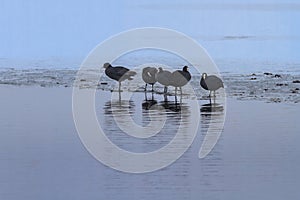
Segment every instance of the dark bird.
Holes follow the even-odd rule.
[[[191,79],[191,75],[188,70],[188,66],[184,66],[182,70],[177,70],[172,73],[172,77],[171,78],[172,82],[171,85],[175,87],[175,96],[177,92],[177,90],[178,86],[180,89],[181,95],[182,93],[182,87],[188,83]]]
[[[207,74],[205,73],[203,73],[202,76],[200,83],[201,87],[206,90],[209,90],[210,92],[209,96],[211,97],[211,92],[213,91],[214,93],[214,97],[215,95],[215,91],[219,89],[220,88],[224,88],[224,86],[222,80],[218,77],[214,75],[207,76]]]
[[[170,71],[164,70],[160,67],[159,66],[159,70],[157,74],[157,82],[158,82],[164,86],[164,93],[167,93],[167,89],[169,89],[167,87],[171,85],[172,73]]]
[[[142,78],[146,84],[145,87],[145,92],[147,89],[147,84],[148,84],[152,85],[152,92],[153,90],[153,86],[157,81],[157,79],[156,75],[158,71],[155,67],[146,67],[144,68],[143,69],[142,74]]]
[[[127,80],[132,80],[133,78],[132,76],[136,75],[136,72],[132,71],[126,68],[121,66],[117,66],[113,67],[110,63],[105,63],[103,66],[104,69],[105,67],[105,74],[110,78],[119,82],[119,91],[122,91],[120,90],[121,86],[121,82]]]

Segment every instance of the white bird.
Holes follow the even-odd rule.
[[[153,86],[157,81],[157,77],[156,77],[158,70],[154,67],[146,67],[144,68],[143,69],[142,74],[142,78],[146,84],[145,87],[145,92],[147,89],[147,84],[153,85],[152,86],[152,92],[153,90]]]

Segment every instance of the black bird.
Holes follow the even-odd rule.
[[[133,78],[132,76],[136,75],[136,72],[130,70],[126,68],[121,66],[117,66],[113,67],[110,63],[105,63],[103,66],[104,69],[105,67],[105,74],[110,78],[119,82],[119,91],[122,91],[120,90],[121,86],[121,82],[125,80],[132,80]]]
[[[166,95],[168,87],[168,86],[172,84],[171,83],[172,73],[170,71],[164,70],[160,67],[159,68],[159,72],[157,74],[157,81],[164,86],[164,92]]]
[[[171,85],[175,87],[175,96],[177,92],[177,89],[179,86],[181,94],[182,94],[182,87],[188,83],[191,79],[191,75],[188,70],[188,66],[184,66],[182,70],[177,70],[172,73],[171,84]]]
[[[158,71],[155,67],[146,67],[144,68],[143,69],[142,74],[142,78],[146,84],[145,87],[145,92],[147,89],[147,84],[148,84],[152,85],[152,92],[153,90],[153,86],[157,81],[157,79],[156,75]]]
[[[209,90],[210,92],[209,97],[211,97],[211,92],[213,91],[214,93],[214,97],[215,95],[215,91],[219,89],[220,88],[224,88],[224,86],[222,80],[218,77],[214,75],[207,76],[207,74],[205,73],[203,73],[202,76],[200,83],[201,87],[206,90]]]

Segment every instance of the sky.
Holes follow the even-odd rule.
[[[251,60],[293,62],[299,62],[298,53],[300,49],[300,1],[270,0],[231,0],[227,1],[213,0],[189,0],[185,1],[171,0],[162,1],[156,0],[149,1],[143,0],[106,1],[98,0],[76,1],[66,0],[62,1],[56,0],[0,0],[0,63],[7,59],[12,60],[37,60],[50,59],[65,60],[70,59],[83,60],[95,46],[112,35],[129,29],[149,26],[170,28],[182,32],[195,39],[215,58],[233,60]]]

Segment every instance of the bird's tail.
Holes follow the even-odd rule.
[[[137,73],[134,71],[129,71],[125,73],[127,74],[125,75],[129,78],[126,78],[129,80],[133,80],[133,77],[131,76],[135,76]]]

